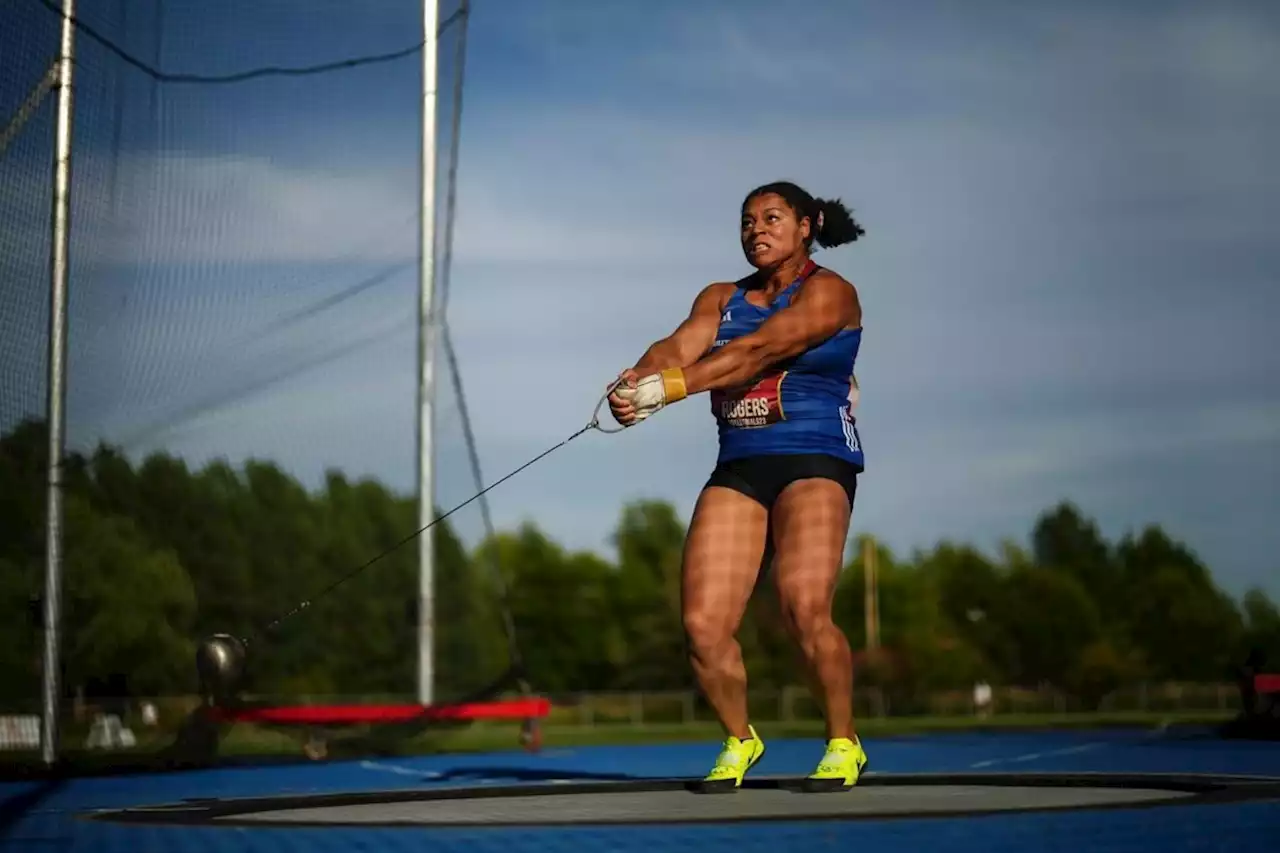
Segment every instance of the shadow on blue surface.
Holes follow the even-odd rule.
[[[8,838],[10,829],[16,825],[30,812],[40,807],[42,803],[58,794],[68,783],[68,779],[55,779],[37,783],[26,789],[0,799],[0,840]]]

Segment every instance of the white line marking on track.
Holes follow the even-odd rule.
[[[440,778],[443,774],[436,772],[401,765],[389,764],[365,760],[360,763],[361,769],[411,776],[426,779]]]
[[[1001,764],[1021,763],[1035,760],[1046,757],[1053,757],[1079,753],[1106,745],[1100,742],[1094,742],[1051,751],[1030,753],[1010,758],[984,760],[969,765],[971,769],[983,768]]]
[[[974,769],[992,766],[997,764],[1023,762],[1043,757],[1053,757],[1079,753],[1109,745],[1104,742],[1093,742],[1040,753],[1032,753],[1007,759],[993,759],[974,763],[969,766]],[[1133,741],[1119,741],[1111,744],[1123,746],[1133,743],[1140,743],[1163,738],[1167,734],[1168,725],[1163,722]]]

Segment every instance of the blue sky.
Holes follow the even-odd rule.
[[[476,2],[470,25],[450,319],[486,476],[492,481],[585,424],[605,382],[677,322],[702,284],[746,271],[735,238],[737,204],[751,186],[782,177],[850,203],[868,232],[864,240],[817,257],[858,284],[865,311],[860,426],[869,459],[853,521],[900,551],[955,537],[993,550],[1003,537],[1024,540],[1037,513],[1061,499],[1073,500],[1111,535],[1158,522],[1199,551],[1232,593],[1257,584],[1280,596],[1280,348],[1267,344],[1280,306],[1280,167],[1280,12],[1267,3],[912,3],[810,2],[793,18],[777,2]],[[418,59],[310,78],[267,79],[228,87],[155,86],[87,47],[81,97],[71,403],[72,441],[127,440],[141,453],[161,446],[191,458],[268,456],[314,484],[327,466],[412,487]],[[672,500],[686,517],[715,456],[715,428],[704,400],[692,399],[619,436],[588,434],[489,494],[500,526],[533,520],[566,546],[603,550],[624,501],[648,496]],[[99,23],[144,59],[176,71],[226,72],[261,64],[304,64],[401,47],[416,39],[416,3],[275,3],[236,3],[216,16],[194,3],[167,3],[163,40],[139,3],[126,24],[104,6]],[[30,231],[7,230],[10,246],[37,246],[47,227],[40,145],[28,139],[4,157],[0,210]],[[472,495],[457,407],[440,373],[438,502],[449,507]],[[159,435],[144,428],[188,406],[233,400]],[[9,253],[8,274],[39,282],[41,253]],[[324,312],[308,308],[364,282],[369,285]],[[442,51],[442,98],[449,98],[452,41]],[[455,516],[469,537],[479,530],[475,505]],[[3,414],[43,403],[35,384]],[[8,297],[7,316],[31,316],[32,301]],[[23,346],[10,322],[6,358]],[[3,80],[7,104],[21,74]]]

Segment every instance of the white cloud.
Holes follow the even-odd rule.
[[[304,169],[246,154],[219,156],[177,152],[154,154],[121,154],[114,166],[109,156],[91,151],[75,152],[72,226],[78,265],[236,265],[411,260],[417,256],[417,199],[415,164],[370,163],[358,171]],[[16,174],[0,197],[8,222],[23,223],[29,239],[47,240],[47,209],[33,207],[27,200],[47,195],[37,190],[49,180],[46,174],[32,170]]]
[[[191,264],[321,263],[328,262],[410,260],[417,256],[416,213],[418,205],[413,170],[375,163],[356,173],[290,169],[287,165],[249,156],[210,157],[185,154],[166,154],[155,157],[130,157],[123,160],[124,192],[152,198],[156,203],[110,219],[113,229],[102,233],[100,258],[113,263],[133,263],[141,256]]]
[[[1273,401],[1257,401],[1205,408],[1188,399],[1183,405],[1169,406],[1181,415],[1171,419],[1168,411],[1142,412],[1127,415],[1094,411],[1051,421],[1035,418],[1005,426],[999,446],[982,445],[970,429],[974,451],[967,461],[968,477],[1017,489],[1029,481],[1085,473],[1103,474],[1107,467],[1125,461],[1171,459],[1205,449],[1249,448],[1280,441],[1280,405]]]

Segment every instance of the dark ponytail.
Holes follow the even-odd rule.
[[[743,209],[755,197],[768,194],[776,194],[783,198],[799,218],[808,217],[811,224],[810,236],[806,243],[807,248],[815,241],[822,247],[831,248],[855,241],[866,232],[855,220],[850,209],[838,199],[832,200],[816,198],[794,183],[783,181],[763,185],[751,191],[744,200]]]
[[[850,209],[839,200],[814,199],[818,215],[812,219],[816,240],[822,248],[830,248],[855,241],[866,232],[855,220]]]

